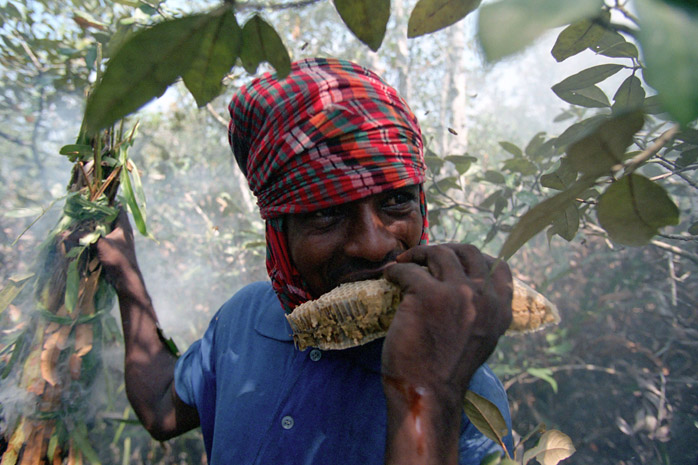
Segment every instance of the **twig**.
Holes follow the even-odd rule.
[[[274,4],[268,4],[249,2],[235,2],[236,8],[239,12],[248,9],[254,9],[259,10],[263,9],[272,10],[282,10],[287,9],[300,8],[308,6],[317,3],[324,0],[301,0],[293,2]]]
[[[2,131],[0,131],[0,137],[1,137],[22,147],[28,147],[31,146],[27,143],[21,140]]]
[[[228,124],[228,123],[213,107],[210,103],[206,103],[206,108],[213,117],[224,126],[227,128]]]
[[[598,371],[613,375],[621,375],[618,371],[613,368],[603,367],[590,364],[571,364],[547,368],[553,373],[565,370],[575,370]],[[521,382],[525,379],[530,377],[531,378],[540,379],[526,372],[523,372],[519,374],[503,383],[505,390],[507,390],[516,383]]]
[[[122,167],[120,166],[113,170],[102,184],[98,191],[94,195],[92,198],[93,201],[99,198],[109,186],[116,176],[118,174],[120,174]]]
[[[22,37],[15,34],[15,35],[19,40],[22,47],[30,58],[33,63],[39,72],[41,73],[45,70],[36,56]]]
[[[667,250],[675,254],[688,259],[698,265],[698,255],[693,254],[685,251],[675,246],[656,240],[651,240],[650,243],[655,246],[662,249]]]
[[[82,173],[83,176],[85,181],[85,185],[86,185],[90,193],[90,198],[95,198],[93,188],[87,173],[85,170],[83,162],[79,161],[77,165]]]
[[[650,146],[634,157],[625,162],[623,165],[627,174],[631,173],[641,166],[645,162],[652,157],[672,139],[680,129],[680,125],[675,125],[659,136]]]
[[[618,0],[616,0],[614,8],[618,10],[621,14],[636,25],[640,25],[638,19],[627,10],[623,4],[622,6]]]
[[[17,243],[29,229],[45,215],[55,204],[57,202],[66,198],[68,196],[66,195],[55,199],[45,208],[42,207],[42,212],[24,229],[12,243],[11,246],[14,247]]]
[[[692,171],[696,169],[694,166],[690,166],[677,170],[675,163],[673,163],[660,156],[657,156],[657,163],[668,169],[672,171],[668,175],[675,175],[679,177],[688,184],[695,189],[698,189],[698,184],[697,184],[689,178],[682,173],[685,171]]]
[[[692,237],[680,235],[673,234],[659,234],[659,236],[668,239],[672,240],[687,241],[698,241],[698,236],[694,236]]]

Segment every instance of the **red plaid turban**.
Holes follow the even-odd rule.
[[[423,145],[417,120],[401,97],[373,72],[348,61],[314,58],[293,63],[289,76],[279,80],[272,73],[266,73],[243,88],[230,103],[229,140],[236,159],[257,199],[261,214],[266,221],[267,255],[267,270],[283,307],[288,311],[311,297],[302,278],[291,262],[282,225],[284,215],[314,211],[365,197],[385,191],[422,183],[424,179]],[[424,222],[422,242],[426,242],[426,205],[420,188],[420,197]]]

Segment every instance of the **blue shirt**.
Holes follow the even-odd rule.
[[[386,404],[380,375],[381,339],[360,347],[338,351],[298,350],[293,345],[290,328],[269,282],[260,282],[245,287],[229,300],[216,314],[202,339],[195,342],[177,362],[175,377],[176,392],[183,401],[197,409],[210,464],[383,464],[386,432]],[[479,465],[482,458],[499,447],[481,434],[463,415],[460,445],[460,464]],[[469,388],[496,404],[511,427],[509,410],[505,392],[500,382],[486,365],[476,372]],[[511,434],[507,446],[511,450]]]

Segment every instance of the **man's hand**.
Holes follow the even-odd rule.
[[[142,280],[140,271],[137,262],[133,231],[126,212],[122,208],[115,222],[113,230],[106,236],[99,239],[95,246],[98,257],[103,267],[107,281],[111,283],[119,293],[133,290],[133,285]]]
[[[431,246],[417,246],[398,256],[397,263],[386,270],[386,278],[400,285],[403,293],[402,301],[387,333],[383,350],[382,368],[389,411],[388,463],[457,463],[457,448],[462,402],[473,374],[487,359],[511,322],[512,276],[507,265],[483,254],[474,246],[458,244]],[[413,438],[405,441],[391,441],[391,435]]]

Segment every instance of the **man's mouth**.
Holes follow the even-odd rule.
[[[364,269],[352,271],[341,276],[338,280],[338,284],[365,280],[378,279],[383,276],[383,271],[388,267],[396,262],[393,259],[375,268],[368,269]]]

